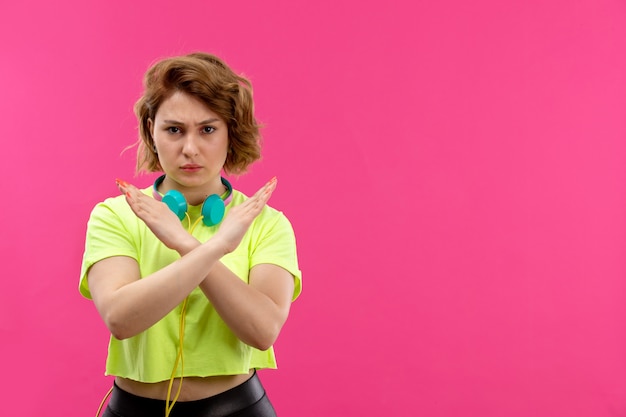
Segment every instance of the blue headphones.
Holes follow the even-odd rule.
[[[232,186],[226,179],[222,177],[221,182],[227,189],[226,195],[223,200],[218,194],[212,194],[207,197],[203,203],[201,208],[202,220],[205,225],[210,227],[219,224],[224,217],[225,207],[232,201]],[[177,215],[180,220],[184,219],[186,215],[188,206],[183,194],[176,190],[170,190],[163,196],[157,191],[158,187],[165,179],[165,175],[161,175],[154,183],[153,188],[153,198],[164,203]]]

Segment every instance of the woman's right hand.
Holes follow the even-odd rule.
[[[190,250],[198,244],[197,240],[186,231],[177,216],[170,210],[166,204],[155,199],[143,193],[136,187],[118,178],[116,182],[121,192],[125,194],[126,200],[133,211],[148,227],[160,241],[164,243],[168,248],[178,251],[182,255]]]
[[[211,240],[217,241],[226,253],[234,251],[237,247],[253,221],[259,214],[271,196],[277,185],[277,180],[275,176],[252,196],[242,203],[230,209],[227,215],[221,223],[217,232]]]

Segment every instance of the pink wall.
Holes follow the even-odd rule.
[[[259,118],[266,123],[265,159],[235,185],[248,193],[275,174],[280,181],[272,203],[290,216],[298,235],[305,288],[277,345],[281,370],[262,373],[280,416],[472,416],[599,417],[626,416],[626,3],[617,0],[333,1],[193,2],[139,1],[6,1],[0,2],[0,114],[3,120],[0,174],[4,180],[1,225],[2,278],[0,300],[2,392],[1,415],[92,415],[112,380],[102,376],[108,336],[91,303],[78,296],[77,285],[85,225],[90,209],[97,201],[116,193],[114,178],[133,179],[133,152],[119,154],[137,135],[131,106],[139,94],[142,73],[155,58],[198,50],[215,52],[254,81]],[[146,186],[152,178],[139,176],[134,182]]]

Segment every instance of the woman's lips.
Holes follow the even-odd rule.
[[[181,166],[181,170],[182,170],[186,172],[194,172],[200,170],[202,167],[198,165],[190,164],[185,165]]]

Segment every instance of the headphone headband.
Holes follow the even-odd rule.
[[[232,186],[225,178],[221,177],[221,182],[227,188],[226,197],[222,197],[216,194],[209,195],[203,202],[201,210],[203,223],[208,226],[213,226],[219,223],[222,219],[225,211],[225,207],[232,201]],[[167,204],[170,209],[182,220],[185,216],[187,212],[187,203],[183,194],[176,190],[170,190],[162,196],[158,191],[158,187],[164,180],[167,175],[163,174],[154,181],[152,193],[154,198]]]
[[[160,176],[156,179],[154,183],[152,192],[153,196],[156,200],[161,201],[163,197],[161,195],[158,191],[158,186],[165,180],[166,174]],[[223,200],[226,207],[231,201],[232,199],[232,190],[233,192],[232,186],[229,181],[222,177],[221,176],[221,181],[223,185],[227,188],[227,193]]]

